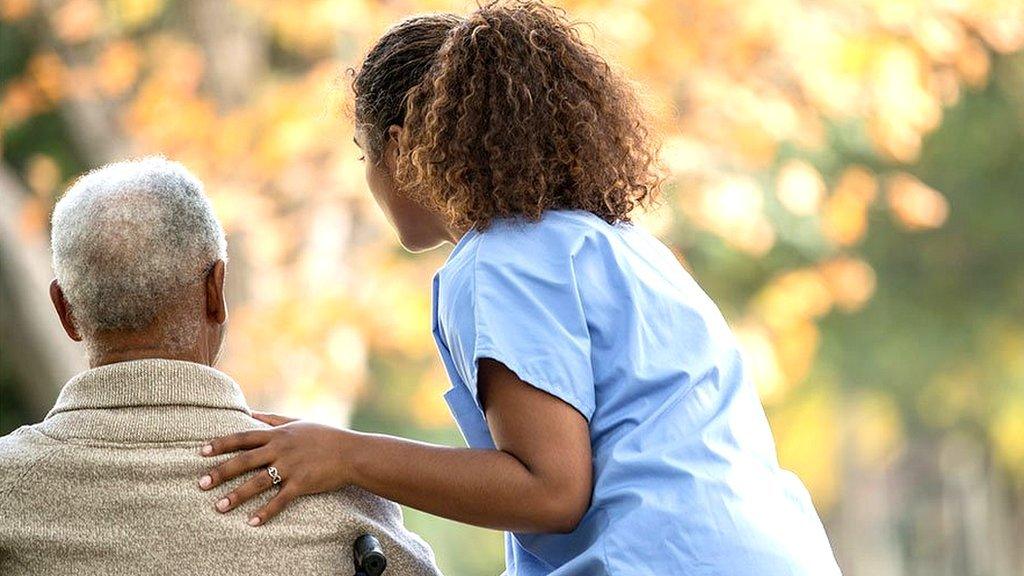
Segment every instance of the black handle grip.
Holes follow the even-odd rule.
[[[386,558],[380,543],[375,537],[369,534],[364,534],[355,541],[353,548],[355,566],[357,573],[362,573],[368,576],[379,576],[385,571],[387,564]]]

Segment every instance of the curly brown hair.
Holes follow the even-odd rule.
[[[627,221],[633,209],[651,203],[661,183],[656,159],[657,147],[635,89],[586,43],[563,11],[535,0],[500,0],[480,7],[465,18],[447,14],[413,17],[393,27],[372,49],[355,77],[356,119],[367,131],[371,159],[378,156],[388,125],[403,125],[395,178],[401,190],[442,214],[455,229],[486,229],[495,218],[518,217],[537,221],[547,210],[574,209],[588,211],[611,223]]]

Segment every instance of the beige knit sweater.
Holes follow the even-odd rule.
[[[202,365],[170,360],[144,360],[109,365],[86,371],[68,382],[44,422],[21,428],[0,440],[0,574],[7,576],[26,574],[216,574],[220,575],[353,574],[352,543],[362,533],[372,533],[382,542],[389,564],[385,575],[438,575],[431,550],[422,540],[404,529],[398,506],[357,489],[299,498],[267,525],[254,528],[245,524],[249,514],[270,498],[266,494],[228,514],[217,513],[212,504],[226,489],[201,492],[196,481],[213,462],[198,455],[202,441],[229,433],[267,427],[252,418],[239,387],[226,374]]]

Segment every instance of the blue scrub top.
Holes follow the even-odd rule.
[[[576,530],[568,534],[506,534],[506,559],[509,576],[635,574],[703,576],[828,576],[840,574],[829,543],[806,489],[794,475],[779,468],[768,423],[733,336],[719,310],[663,244],[642,229],[626,224],[612,226],[588,212],[549,211],[539,223],[499,220],[484,232],[467,232],[434,278],[433,332],[453,387],[444,396],[470,447],[495,448],[477,395],[477,361],[487,357],[503,363],[524,381],[565,401],[588,419],[593,458],[594,488],[591,506]]]

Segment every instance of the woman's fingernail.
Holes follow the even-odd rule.
[[[216,503],[217,509],[223,512],[227,510],[230,504],[230,502],[227,498],[223,498]]]
[[[212,478],[208,475],[204,475],[199,481],[200,487],[204,489],[209,488],[212,482]]]
[[[260,523],[260,518],[257,516],[253,516],[248,520],[248,524],[251,526],[258,526]]]
[[[208,455],[212,453],[213,449],[212,445],[207,444],[202,447],[201,452],[204,455]]]

